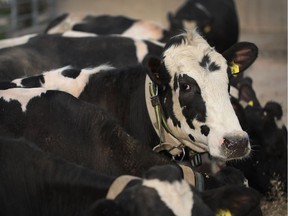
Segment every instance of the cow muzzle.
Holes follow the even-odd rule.
[[[248,135],[244,132],[237,132],[239,133],[234,133],[228,134],[224,136],[223,141],[220,148],[220,151],[224,157],[228,160],[236,159],[240,159],[247,156],[250,153],[251,149],[251,148]]]

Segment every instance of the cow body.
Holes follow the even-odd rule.
[[[163,59],[161,64],[155,59],[151,58],[148,64],[149,70],[140,65],[132,67],[96,73],[89,77],[89,81],[83,90],[78,92],[79,98],[101,106],[119,120],[120,124],[125,128],[127,132],[144,143],[148,143],[153,148],[159,141],[159,136],[155,133],[155,129],[151,123],[151,112],[148,113],[150,101],[146,101],[145,96],[149,98],[149,93],[145,92],[147,89],[148,74],[159,89],[159,98],[167,123],[179,142],[192,149],[200,152],[209,150],[213,156],[225,159],[232,159],[238,157],[238,153],[230,155],[229,151],[221,152],[221,148],[226,148],[229,144],[229,138],[224,138],[225,144],[219,146],[218,141],[223,143],[223,137],[218,137],[223,131],[230,138],[229,131],[233,134],[233,130],[240,127],[237,119],[229,99],[228,88],[227,68],[226,61],[221,55],[217,53],[195,32],[182,35],[172,39],[166,46],[163,53]],[[244,132],[243,138],[238,137],[235,141],[236,144],[238,138],[244,142],[239,153],[239,158],[248,153],[247,138]],[[248,50],[248,56],[240,59],[249,59],[250,63],[241,62],[241,67],[247,68],[247,65],[254,61],[253,55]],[[223,118],[219,117],[215,118],[216,113],[223,113],[223,107],[228,109]],[[45,80],[37,84],[49,89],[50,84]],[[193,96],[195,92],[186,94],[184,87],[189,87],[188,91],[196,91],[197,97]],[[218,107],[216,103],[222,93],[221,99],[227,98],[227,101],[221,101]],[[192,48],[199,43],[203,45],[196,51]],[[235,56],[235,49],[241,48],[242,44],[238,44],[231,55]],[[53,89],[58,84],[53,80]],[[223,86],[221,94],[218,86]],[[187,60],[195,58],[194,63]],[[206,122],[211,122],[211,126],[207,126]],[[211,79],[209,76],[203,76],[203,74],[211,75]],[[252,47],[249,43],[247,50]],[[231,57],[226,56],[229,62]],[[63,76],[59,73],[54,76]],[[195,98],[196,102],[189,101]],[[243,133],[240,130],[237,136]],[[211,62],[214,57],[216,62]],[[215,84],[217,79],[220,84]],[[43,79],[50,73],[46,73]],[[220,71],[221,66],[223,68],[221,73]],[[220,126],[213,125],[220,123]],[[209,54],[204,54],[208,50]],[[217,65],[218,60],[221,65]],[[20,80],[20,85],[24,82]],[[58,85],[59,90],[62,85]],[[180,108],[183,106],[188,108]],[[206,120],[209,116],[210,120]],[[65,70],[61,73],[66,73]],[[198,94],[203,91],[201,95]]]
[[[0,193],[1,212],[2,216],[17,215],[62,215],[130,215],[169,215],[173,216],[194,215],[215,215],[216,212],[225,211],[233,214],[240,211],[240,215],[247,215],[251,210],[258,213],[252,216],[260,216],[259,207],[259,195],[250,189],[239,187],[227,187],[199,194],[183,180],[181,170],[174,166],[156,166],[148,170],[141,179],[133,176],[126,176],[114,177],[101,174],[73,163],[68,162],[52,154],[45,153],[32,143],[21,139],[9,139],[0,137],[1,168]],[[217,195],[216,200],[210,198]],[[234,207],[233,202],[239,204]],[[241,197],[246,197],[242,202]]]
[[[110,118],[105,113],[104,111],[90,104],[78,100],[70,95],[63,92],[49,91],[40,88],[28,89],[19,89],[15,88],[1,91],[1,135],[7,137],[14,137],[12,138],[24,137],[31,141],[35,142],[39,147],[45,151],[54,153],[69,161],[75,162],[89,168],[92,168],[103,173],[116,175],[125,174],[141,175],[149,166],[171,163],[170,161],[151,151],[148,145],[142,145],[130,136]]]
[[[44,32],[48,34],[63,33],[71,30],[81,32],[87,32],[94,33],[98,35],[103,35],[116,34],[129,37],[153,40],[157,40],[163,42],[167,42],[169,38],[178,34],[184,30],[190,30],[196,27],[211,46],[216,48],[217,51],[222,52],[229,48],[238,41],[239,31],[239,26],[236,8],[233,0],[219,0],[215,1],[211,0],[188,0],[176,10],[175,14],[169,13],[168,16],[170,27],[166,29],[151,21],[134,19],[126,16],[100,15],[95,16],[79,14],[64,14],[58,17],[48,25]]]
[[[54,153],[69,161],[75,162],[89,168],[111,175],[131,174],[140,176],[145,170],[154,165],[171,164],[171,160],[159,154],[152,152],[149,144],[136,141],[131,137],[111,118],[106,115],[108,114],[98,107],[84,102],[73,97],[69,94],[63,92],[53,91],[48,91],[42,88],[35,88],[37,86],[32,86],[33,88],[12,88],[0,91],[0,102],[1,136],[17,138],[23,137],[36,143],[39,147],[45,151]],[[228,181],[211,176],[203,178],[201,174],[194,174],[189,167],[184,166],[183,169],[184,178],[201,191],[207,189],[233,184],[244,185],[246,179],[236,169],[233,173],[238,176],[237,181]],[[70,68],[64,68],[62,72],[66,75],[74,70]],[[48,72],[47,75],[53,75],[53,72]],[[38,77],[35,77],[31,80],[34,82]],[[43,76],[40,80],[44,81]],[[46,79],[46,83],[50,80]]]
[[[150,40],[167,41],[168,33],[164,28],[152,21],[140,20],[122,16],[103,15],[93,16],[90,15],[84,16],[72,14],[63,14],[51,22],[47,27],[44,32],[48,34],[63,33],[71,30],[81,32],[86,32],[93,33],[99,35],[107,35],[116,34],[128,37],[138,38]]]
[[[157,215],[165,213],[171,215],[192,215],[195,211],[207,215],[214,215],[208,206],[204,204],[197,194],[193,194],[193,189],[181,177],[181,171],[169,166],[165,167],[155,167],[150,172],[154,175],[147,173],[145,180],[131,176],[121,176],[117,178],[112,176],[103,175],[73,163],[70,163],[52,154],[45,153],[30,143],[23,140],[6,139],[0,138],[1,166],[1,170],[0,191],[1,195],[0,202],[2,207],[1,212],[2,216],[17,215],[62,215],[105,215],[105,211],[103,211],[103,202],[115,204],[111,210],[111,205],[105,204],[112,214],[127,215]],[[147,199],[155,205],[148,205],[143,209],[143,203],[138,206],[137,199]],[[166,194],[166,201],[162,194],[158,192],[165,188],[170,190],[170,195]],[[137,195],[134,199],[129,201],[129,204],[120,202],[124,199],[129,199],[131,193]],[[176,206],[172,206],[169,202],[169,196],[174,198]],[[122,179],[125,183],[122,188],[118,182]],[[181,196],[177,195],[177,191],[181,192]],[[115,197],[110,196],[116,192]],[[133,205],[135,209],[130,209]],[[182,205],[184,200],[185,206]]]
[[[0,80],[11,80],[20,77],[41,73],[41,72],[69,65],[81,68],[86,67],[94,67],[99,65],[108,63],[116,67],[132,65],[142,62],[146,55],[150,53],[159,56],[163,47],[151,42],[116,36],[82,37],[81,38],[65,37],[61,35],[38,35],[29,39],[28,42],[18,46],[4,48],[0,50]]]

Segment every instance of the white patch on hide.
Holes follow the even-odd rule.
[[[68,66],[54,70],[46,72],[43,73],[44,78],[45,82],[40,84],[42,87],[48,90],[58,90],[66,92],[74,96],[75,97],[79,97],[80,93],[81,94],[89,80],[90,76],[97,73],[101,71],[110,70],[114,68],[113,66],[107,65],[104,64],[94,68],[88,68],[82,69],[80,73],[76,78],[72,78],[61,75],[63,71],[70,68],[70,66]],[[20,85],[22,79],[17,79],[12,81],[14,83],[19,86],[21,86],[21,83]]]
[[[144,186],[155,189],[163,202],[169,207],[176,216],[190,216],[192,211],[193,205],[193,194],[189,185],[185,180],[179,181],[175,181],[172,183],[165,181],[161,181],[157,179],[152,179],[154,180],[144,180],[143,182],[143,186]]]
[[[156,40],[160,40],[163,36],[163,33],[164,29],[159,25],[153,22],[142,20],[144,21],[139,21],[134,23],[131,27],[124,32],[123,32],[122,36],[125,36],[140,39]]]
[[[147,46],[143,41],[135,39],[136,55],[139,63],[141,63],[146,55],[148,54],[148,50]]]
[[[41,94],[46,92],[47,90],[43,88],[29,88],[25,89],[21,88],[13,88],[5,90],[0,90],[0,98],[1,98],[8,102],[14,100],[18,101],[21,105],[22,111],[25,112],[27,107],[28,102],[33,98],[41,95]]]
[[[0,40],[0,49],[10,47],[21,45],[27,43],[30,38],[37,36],[37,34],[30,34],[26,35],[18,37],[6,39]]]
[[[47,33],[50,34],[64,33],[64,32],[72,30],[72,28],[76,23],[80,23],[87,15],[88,14],[77,13],[73,13],[75,14],[70,14],[63,20],[58,24],[49,30]]]
[[[73,37],[76,38],[91,37],[96,37],[97,35],[98,34],[84,32],[76,31],[69,30],[71,31],[67,31],[62,34],[62,37],[71,37],[69,38]]]

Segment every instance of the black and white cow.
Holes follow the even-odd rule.
[[[171,35],[165,29],[155,22],[147,20],[143,20],[135,19],[128,17],[124,16],[100,15],[96,16],[79,14],[66,14],[61,15],[50,22],[44,31],[47,34],[64,33],[68,31],[85,32],[92,33],[98,35],[109,35],[114,34],[121,35],[127,37],[138,38],[150,40],[155,40],[163,42],[168,40]]]
[[[217,212],[224,212],[236,215],[247,215],[252,211],[259,211],[260,196],[251,189],[240,187],[226,187],[201,193],[195,191],[187,182],[183,180],[181,170],[175,166],[170,165],[162,166],[156,166],[148,170],[142,178],[131,176],[114,177],[101,174],[73,163],[68,162],[54,155],[43,152],[34,144],[21,139],[9,139],[0,137],[0,172],[1,176],[0,183],[0,193],[1,215],[5,216],[14,215],[62,215],[131,215],[173,215],[177,216],[194,215],[213,215]],[[260,211],[255,216],[261,215]]]
[[[77,74],[81,80],[82,75],[81,71],[76,69],[63,69],[53,74],[46,73],[37,77],[14,81],[20,85],[24,85],[34,79],[39,79],[36,85],[51,89],[57,89],[67,91],[67,88],[62,88],[63,79],[67,78],[71,84],[68,91],[83,100],[97,104],[116,117],[125,130],[137,139],[160,151],[164,149],[169,150],[172,155],[177,155],[186,147],[197,152],[209,151],[212,156],[224,160],[230,160],[247,156],[251,150],[247,133],[242,130],[229,99],[228,84],[228,78],[231,71],[229,65],[233,61],[233,71],[236,64],[239,71],[243,71],[250,66],[257,56],[257,48],[251,43],[239,43],[224,53],[224,57],[215,51],[197,32],[193,31],[173,37],[165,46],[161,60],[154,58],[147,59],[148,70],[140,65],[132,67],[116,69],[96,73],[90,76],[86,86],[75,94],[71,91],[74,87],[73,81],[78,83]],[[158,91],[158,104],[162,111],[162,121],[166,123],[166,128],[169,132],[164,131],[164,136],[157,130],[155,114],[150,98],[155,92],[149,92],[149,85]],[[159,142],[159,135],[162,142],[171,142],[156,146]]]
[[[48,34],[63,33],[68,31],[87,32],[102,35],[116,34],[129,37],[153,40],[157,40],[163,42],[167,42],[169,38],[178,34],[184,29],[188,30],[197,27],[202,35],[204,36],[210,45],[215,47],[218,52],[223,52],[238,41],[239,29],[238,19],[235,5],[233,0],[188,0],[176,10],[175,15],[169,12],[168,16],[170,27],[166,29],[152,21],[135,19],[126,16],[100,15],[88,15],[76,13],[72,14],[62,14],[49,23],[44,32]]]
[[[176,14],[169,13],[168,16],[170,24],[170,28],[169,31],[172,35],[178,32],[182,29],[190,29],[196,25],[203,36],[208,42],[211,46],[215,47],[217,51],[222,52],[229,48],[238,41],[239,33],[239,26],[236,8],[233,0],[188,0],[174,13]]]
[[[139,142],[129,135],[105,112],[96,106],[77,99],[69,94],[59,91],[48,91],[42,88],[12,88],[0,91],[0,136],[15,138],[23,137],[37,144],[42,150],[53,153],[65,159],[103,173],[116,176],[126,174],[141,176],[143,172],[154,165],[175,164],[170,160],[163,156],[152,151],[147,144]],[[207,189],[220,187],[226,185],[245,185],[245,179],[242,173],[236,170],[219,172],[216,177],[195,173],[187,166],[179,165],[183,171],[183,177],[191,184],[201,191]],[[229,173],[238,176],[233,180],[229,180]]]
[[[13,79],[29,75],[37,74],[45,71],[69,65],[82,68],[85,67],[94,67],[103,64],[109,63],[116,67],[134,65],[143,61],[147,54],[153,54],[159,56],[163,48],[160,44],[152,42],[117,36],[106,36],[90,37],[92,36],[76,38],[72,37],[67,37],[60,35],[43,35],[31,36],[27,43],[16,46],[0,49],[0,81],[4,80],[9,81]]]

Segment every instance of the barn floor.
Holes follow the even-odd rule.
[[[251,77],[253,80],[253,85],[260,103],[264,106],[266,102],[271,100],[281,103],[283,110],[283,122],[287,127],[287,32],[271,33],[247,32],[241,32],[240,41],[246,41],[253,42],[259,47],[259,56],[255,63],[245,72],[245,75]],[[166,15],[168,11],[172,11],[184,2],[185,0],[172,1],[170,0],[148,0],[142,1],[120,0],[96,0],[85,0],[85,4],[79,5],[79,1],[75,0],[62,0],[58,2],[58,14],[66,12],[78,12],[92,14],[111,14],[116,15],[120,14],[132,17],[153,20],[161,24],[165,27],[167,26],[167,22]],[[274,196],[276,200],[272,202],[263,202],[262,208],[264,216],[280,216],[287,215],[287,200],[278,197],[278,191],[276,191]]]

